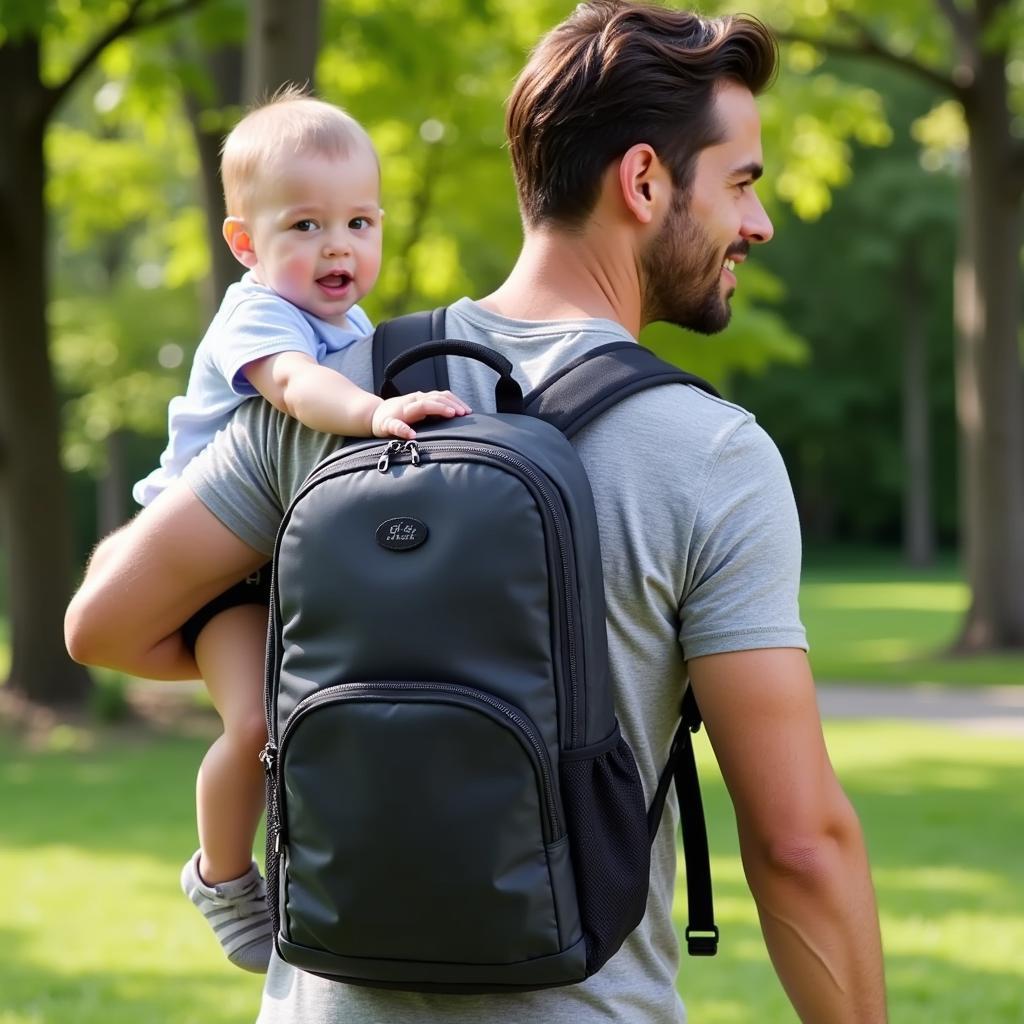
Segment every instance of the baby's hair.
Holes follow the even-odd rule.
[[[338,107],[316,98],[304,87],[288,84],[278,89],[269,99],[256,105],[242,118],[225,139],[221,152],[221,171],[227,215],[243,216],[261,172],[282,156],[314,153],[330,157],[345,158],[361,146],[365,146],[376,156],[376,152],[365,130],[355,119]]]

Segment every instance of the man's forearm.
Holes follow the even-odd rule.
[[[880,934],[876,903],[861,831],[851,808],[847,820],[830,835],[782,850],[755,850],[751,842],[743,843],[745,869],[758,909],[764,938],[777,973],[803,1024],[883,1024],[887,1020]]]
[[[212,515],[184,484],[177,484],[128,524],[100,544],[90,561],[82,585],[72,599],[65,615],[65,641],[72,658],[85,664],[109,667],[146,678],[167,679],[197,678],[198,670],[179,633],[182,624],[208,601],[266,561],[266,555],[246,545]]]

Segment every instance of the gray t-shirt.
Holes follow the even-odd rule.
[[[747,411],[685,385],[668,385],[630,397],[579,432],[576,445],[594,488],[604,563],[610,661],[622,731],[631,744],[649,800],[677,724],[689,657],[760,648],[807,647],[797,604],[800,566],[799,528],[789,480],[776,447]],[[671,913],[675,878],[676,803],[671,798],[653,852],[650,895],[644,921],[600,972],[580,985],[531,993],[478,996],[416,995],[337,984],[272,961],[258,1024],[544,1024],[681,1024],[686,1014],[674,988],[679,954]],[[283,510],[314,463],[342,442],[313,432],[257,400],[243,406],[226,429],[188,469],[185,478],[202,502],[239,537],[268,554]],[[448,310],[447,335],[486,344],[508,356],[525,391],[579,354],[612,341],[633,340],[619,324],[605,320],[538,322],[508,321],[463,298]],[[494,373],[474,361],[449,359],[451,389],[476,409],[493,408]],[[364,387],[371,386],[369,339],[362,339],[325,361]]]

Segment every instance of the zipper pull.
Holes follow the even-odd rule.
[[[272,777],[274,772],[277,750],[272,742],[268,742],[258,756],[259,761],[263,764],[266,774]]]
[[[402,450],[410,455],[412,466],[418,466],[421,461],[418,448],[418,442],[411,440],[405,442]]]
[[[396,439],[389,442],[383,451],[377,465],[377,471],[383,474],[388,471],[391,456],[401,451],[403,446],[401,441]]]

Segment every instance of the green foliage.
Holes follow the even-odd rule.
[[[780,229],[774,243],[743,266],[729,331],[709,339],[657,324],[643,333],[645,343],[753,405],[778,438],[806,493],[831,489],[846,502],[868,459],[881,497],[852,502],[860,534],[892,530],[901,472],[893,438],[898,376],[880,323],[896,319],[889,285],[897,257],[886,240],[894,224],[900,239],[913,233],[931,193],[917,187],[915,156],[905,150],[903,183],[883,181],[890,151],[875,165],[876,179],[861,186],[852,169],[872,166],[863,154],[887,145],[906,126],[886,102],[891,84],[854,76],[811,46],[784,47],[782,75],[761,101],[767,164],[760,192]],[[195,17],[116,42],[64,106],[48,137],[51,177],[48,196],[55,223],[57,284],[52,317],[60,381],[66,396],[66,464],[93,474],[104,472],[106,436],[123,428],[162,437],[166,398],[182,388],[192,350],[204,327],[196,293],[209,269],[193,142],[181,101],[183,87],[209,105],[201,117],[224,127],[238,111],[217,109],[202,56],[209,48],[239,43],[246,27],[242,0],[210,0]],[[374,319],[490,290],[502,280],[519,250],[520,226],[503,133],[503,102],[530,46],[573,7],[571,0],[530,0],[513,6],[490,0],[327,1],[317,79],[321,95],[346,107],[367,126],[381,153],[386,216],[384,271],[366,306]],[[46,22],[46,74],[57,80],[96,31],[120,15],[118,4],[97,2],[29,7]],[[857,6],[858,14],[911,41],[922,54],[945,60],[950,42],[940,26],[923,25],[878,3]],[[765,2],[754,8],[776,25],[853,33],[849,24],[822,15],[823,1],[796,5]],[[948,141],[950,115],[939,112],[920,128],[935,145]],[[868,426],[865,443],[840,441],[853,415]],[[842,260],[834,258],[836,232],[842,232]],[[861,197],[850,207],[842,207],[844,191]],[[803,225],[816,220],[825,234],[815,235]]]
[[[922,318],[928,346],[928,378],[937,520],[942,536],[951,542],[956,534],[955,437],[952,354],[952,281],[957,211],[956,184],[945,165],[937,174],[924,171],[910,128],[932,105],[931,93],[902,76],[860,67],[854,83],[882,95],[895,141],[885,151],[868,148],[855,152],[852,183],[835,197],[833,208],[816,223],[780,217],[773,242],[756,257],[788,285],[778,313],[794,332],[807,339],[811,359],[797,368],[780,367],[763,377],[738,376],[733,395],[752,410],[780,446],[794,481],[806,535],[819,539],[837,538],[898,542],[903,494],[902,375],[904,336],[913,312]],[[917,279],[919,294],[909,309],[910,275]]]

